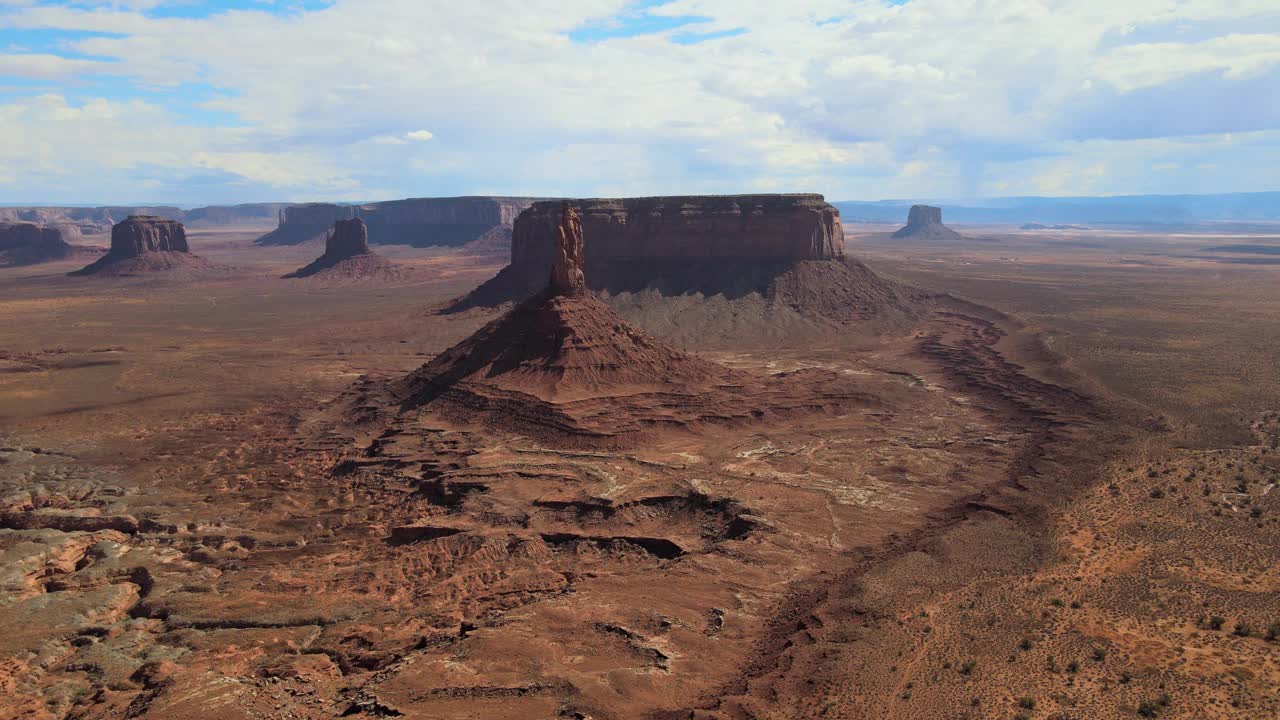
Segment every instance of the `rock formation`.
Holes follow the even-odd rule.
[[[587,286],[630,320],[666,336],[696,343],[723,329],[726,338],[735,334],[807,332],[801,325],[860,322],[873,319],[895,323],[913,313],[905,290],[844,255],[843,231],[838,211],[817,194],[706,196],[573,200],[566,202],[579,215],[584,239],[583,262]],[[516,219],[509,267],[445,310],[449,312],[521,301],[545,287],[548,270],[553,266],[565,202],[537,202]]]
[[[68,258],[74,254],[76,249],[65,241],[63,229],[28,223],[0,224],[0,263],[10,265],[24,265]]]
[[[189,252],[185,228],[181,223],[157,216],[145,215],[130,215],[122,222],[116,224],[112,229],[111,249],[110,254],[119,257],[137,257],[147,253],[158,252]]]
[[[205,269],[212,266],[206,260],[190,254],[184,225],[176,221],[153,215],[130,215],[123,221],[113,226],[110,251],[106,255],[82,269],[70,274],[75,276],[96,275],[132,275],[183,268],[194,269]]]
[[[510,227],[518,214],[532,203],[533,199],[497,197],[460,197],[456,198],[420,198],[366,204],[357,206],[317,203],[285,207],[280,211],[278,228],[258,239],[258,243],[264,245],[294,245],[320,237],[337,221],[360,217],[367,223],[376,244],[405,244],[417,247],[445,246],[459,247],[479,239],[497,228]]]
[[[566,295],[579,294],[585,291],[585,283],[583,269],[583,244],[581,218],[568,202],[563,202],[560,223],[557,229],[557,240],[551,274],[550,288],[558,294]]]
[[[554,265],[543,290],[419,369],[405,380],[399,393],[412,405],[425,405],[442,398],[446,403],[475,410],[505,408],[504,412],[520,415],[518,397],[549,403],[602,395],[631,394],[644,389],[665,389],[701,382],[728,371],[663,344],[620,319],[608,306],[585,291],[582,223],[575,208],[563,202],[555,230]]]
[[[335,221],[333,228],[326,234],[326,248],[324,254],[305,267],[283,277],[288,278],[305,278],[315,276],[332,279],[349,280],[367,278],[393,279],[408,276],[406,272],[387,259],[373,253],[369,249],[369,230],[362,218],[355,218]]]
[[[924,205],[915,205],[910,208],[907,225],[892,234],[892,238],[935,241],[958,240],[963,238],[960,234],[942,224],[942,213],[941,208]]]

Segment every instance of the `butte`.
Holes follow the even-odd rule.
[[[559,445],[627,445],[658,433],[693,431],[712,425],[739,424],[809,412],[864,405],[868,397],[827,370],[810,370],[764,377],[730,369],[695,356],[652,337],[623,319],[589,290],[584,269],[583,229],[580,215],[571,203],[561,203],[549,281],[541,290],[406,377],[382,387],[381,391],[363,392],[354,415],[368,418],[383,415],[388,407],[396,407],[399,415],[433,416],[452,426],[498,428],[544,438]]]
[[[385,258],[372,252],[369,247],[367,225],[360,217],[336,220],[332,228],[326,235],[325,252],[310,264],[284,276],[284,278],[307,278],[345,280],[374,279],[397,279],[409,272]]]
[[[110,252],[82,269],[68,274],[75,276],[135,276],[162,272],[185,271],[200,274],[217,269],[216,265],[205,259],[190,253],[185,228],[181,223],[157,216],[141,215],[130,215],[123,221],[112,226]]]
[[[879,276],[857,260],[845,255],[844,234],[838,210],[816,194],[697,196],[569,200],[581,218],[586,244],[583,261],[588,287],[623,317],[663,337],[702,347],[741,347],[742,339],[808,341],[830,337],[832,329],[851,326],[869,334],[906,327],[919,318],[928,294]],[[444,310],[454,312],[520,301],[541,290],[553,252],[560,202],[535,202],[515,219],[510,263],[494,277]]]
[[[941,208],[924,205],[915,205],[910,208],[907,224],[892,235],[894,239],[925,241],[954,241],[963,239],[962,235],[943,224]]]

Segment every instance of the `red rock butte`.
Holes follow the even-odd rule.
[[[69,274],[74,276],[97,275],[133,275],[178,269],[207,270],[213,265],[202,258],[190,254],[185,228],[182,223],[170,219],[149,215],[131,215],[113,226],[111,248],[106,255],[82,269]]]
[[[286,278],[300,278],[315,277],[339,280],[402,280],[409,276],[409,272],[387,259],[372,252],[369,247],[369,228],[362,218],[357,217],[335,221],[333,228],[326,233],[325,253],[308,265],[284,276]]]
[[[777,279],[803,263],[845,263],[843,230],[838,210],[816,194],[777,194],[771,195],[689,196],[575,200],[534,203],[515,220],[510,265],[451,308],[455,310],[518,301],[539,291],[553,262],[563,204],[567,202],[580,216],[585,243],[583,264],[588,288],[613,294],[653,289],[664,295],[702,294],[735,297],[750,293],[775,294]]]
[[[891,237],[899,239],[950,240],[960,239],[961,235],[955,231],[945,226],[942,222],[942,210],[938,207],[923,205],[915,205],[910,208],[907,225],[895,232]]]
[[[0,262],[13,265],[31,264],[69,257],[75,249],[65,241],[63,231],[59,228],[30,223],[17,223],[15,224],[0,224]]]

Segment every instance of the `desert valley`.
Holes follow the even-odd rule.
[[[1280,711],[1280,395],[1279,225],[1072,226],[944,225],[946,208],[912,207],[904,225],[848,221],[819,194],[598,199],[443,198],[346,205],[0,210],[0,418],[0,715],[18,718],[1012,718],[1262,718]]]

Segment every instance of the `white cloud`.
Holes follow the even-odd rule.
[[[66,178],[112,173],[124,191],[164,174],[173,190],[195,172],[229,173],[250,190],[314,196],[488,192],[598,194],[615,191],[730,190],[757,187],[820,191],[835,197],[971,194],[1004,187],[1012,191],[1143,191],[1143,179],[1094,156],[1088,141],[1127,136],[1110,151],[1180,167],[1160,173],[1173,183],[1199,184],[1194,165],[1210,161],[1194,143],[1181,140],[1157,158],[1145,142],[1153,135],[1183,136],[1177,112],[1144,115],[1122,99],[1205,75],[1218,103],[1280,67],[1280,10],[1272,0],[1078,0],[1068,4],[1050,0],[915,0],[897,7],[875,0],[800,0],[790,3],[743,3],[738,0],[678,0],[646,10],[655,16],[708,18],[671,32],[575,44],[568,33],[583,26],[625,29],[639,10],[626,0],[498,0],[464,3],[441,0],[339,0],[317,11],[229,11],[202,18],[152,17],[145,12],[159,0],[85,2],[62,6],[0,0],[0,24],[17,29],[75,30],[110,34],[62,41],[66,50],[0,54],[0,75],[57,83],[62,105],[19,95],[0,101],[3,136],[30,139],[31,153],[0,149],[0,157],[36,164]],[[1261,99],[1241,118],[1198,116],[1205,134],[1266,131],[1280,126],[1280,103]],[[121,98],[82,101],[81,80],[108,72],[135,96],[159,88],[142,106]],[[189,122],[170,90],[192,83],[215,89],[198,107],[237,119]],[[713,32],[739,29],[745,33],[713,42],[681,46],[669,38],[682,31]],[[89,182],[31,190],[92,192]],[[1261,161],[1238,152],[1234,166]]]

